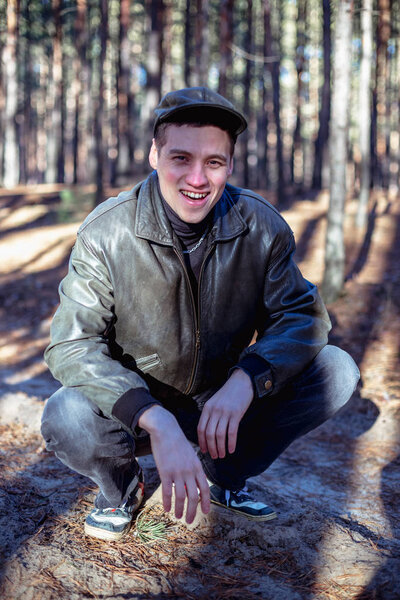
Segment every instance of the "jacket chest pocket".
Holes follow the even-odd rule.
[[[136,364],[137,368],[143,372],[146,372],[157,366],[161,363],[159,356],[155,353],[147,356],[136,359]]]

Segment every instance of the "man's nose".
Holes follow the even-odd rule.
[[[191,167],[186,177],[187,183],[194,187],[201,187],[207,185],[208,181],[205,171],[204,166],[198,163],[194,163]]]

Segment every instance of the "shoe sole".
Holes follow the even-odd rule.
[[[88,525],[85,521],[84,531],[85,535],[89,535],[89,536],[108,541],[117,541],[124,537],[129,532],[131,528],[131,524],[125,529],[121,532],[114,532],[103,529],[94,526]]]
[[[131,528],[131,524],[130,522],[123,531],[119,532],[115,532],[111,531],[87,524],[85,520],[84,527],[84,533],[89,536],[108,541],[117,541],[121,539],[128,534]],[[133,513],[132,518],[137,511],[140,507],[143,501],[144,497],[144,487],[139,489],[141,489],[142,495],[138,504]]]
[[[230,507],[225,504],[223,504],[216,500],[210,498],[211,502],[225,509],[245,517],[250,520],[263,521],[268,521],[277,518],[276,511],[266,515],[253,515],[249,514],[237,509]]]

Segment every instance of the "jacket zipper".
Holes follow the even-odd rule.
[[[195,328],[194,327],[195,335],[195,352],[192,369],[189,382],[184,392],[185,395],[189,394],[194,380],[197,369],[197,364],[200,347],[200,285],[205,263],[213,247],[211,246],[204,257],[200,271],[198,285],[198,293],[197,314],[196,311],[196,306],[193,293],[190,282],[185,263],[183,258],[175,247],[173,248],[180,261],[184,271],[186,281],[190,292]]]

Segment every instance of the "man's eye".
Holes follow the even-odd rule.
[[[213,167],[219,167],[223,165],[219,162],[220,161],[215,160],[210,160],[209,163],[210,166]]]
[[[184,156],[178,155],[172,158],[178,162],[182,162],[186,160],[186,157]]]

